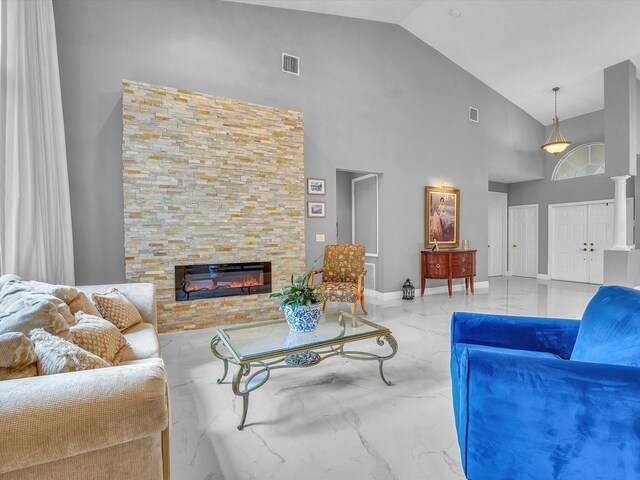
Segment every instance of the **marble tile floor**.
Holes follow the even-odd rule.
[[[236,429],[242,409],[242,400],[233,395],[228,377],[222,386],[216,383],[222,372],[222,362],[211,355],[208,345],[216,330],[210,329],[161,335],[162,350],[170,381],[172,408],[171,470],[173,480],[352,479],[444,480],[463,479],[452,412],[449,370],[449,324],[452,311],[473,311],[508,314],[579,318],[598,286],[512,277],[498,277],[490,279],[489,288],[471,295],[456,291],[450,300],[446,294],[431,295],[411,301],[396,300],[382,304],[369,301],[369,319],[389,327],[399,344],[398,355],[385,364],[385,376],[394,383],[388,387],[379,379],[377,362],[360,362],[334,357],[312,368],[275,371],[267,383],[251,395],[247,425],[243,432]],[[371,350],[379,349],[371,340]]]

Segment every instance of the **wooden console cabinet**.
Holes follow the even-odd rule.
[[[448,291],[450,298],[452,295],[452,278],[465,278],[465,289],[471,289],[471,293],[474,293],[474,278],[476,274],[476,254],[477,250],[441,250],[439,251],[421,251],[421,295],[424,295],[426,283],[426,279],[447,279],[448,283]]]

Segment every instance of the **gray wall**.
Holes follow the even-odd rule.
[[[604,70],[604,79],[605,155],[608,163],[607,168],[609,176],[630,175],[636,175],[637,165],[638,124],[637,119],[637,88],[638,80],[636,76],[636,67],[631,61],[627,60],[609,67]]]
[[[491,192],[508,193],[509,185],[509,184],[497,182],[489,181],[488,184],[488,190]]]
[[[551,176],[555,167],[564,155],[555,156],[545,153],[545,179],[511,184],[508,190],[508,202],[509,206],[532,204],[539,204],[539,273],[548,274],[548,204],[610,199],[614,198],[614,184],[607,174],[556,181],[551,181]],[[570,149],[589,142],[604,142],[604,111],[601,110],[584,115],[561,121],[561,128],[565,135],[572,143]],[[634,194],[633,179],[629,180],[627,193],[630,198]],[[547,136],[550,129],[548,125],[546,131]]]
[[[461,239],[469,239],[474,246],[487,244],[487,183],[490,171],[542,170],[540,148],[544,127],[509,101],[397,25],[218,1],[120,0],[54,0],[54,4],[69,162],[77,282],[84,283],[124,281],[123,212],[121,148],[121,82],[123,78],[192,90],[301,111],[305,114],[305,176],[333,178],[337,168],[355,171],[374,171],[384,174],[383,203],[380,211],[383,285],[377,285],[380,291],[398,291],[408,275],[416,282],[419,277],[419,252],[424,246],[424,185],[439,185],[444,179],[461,190]],[[314,242],[316,232],[334,237],[336,218],[336,184],[327,182],[327,219],[306,219],[306,257],[309,264],[322,253],[324,244]],[[282,51],[301,56],[301,77],[286,75],[279,70]],[[478,252],[478,282],[487,279],[487,252],[483,249]],[[468,121],[468,106],[480,108],[480,124]]]

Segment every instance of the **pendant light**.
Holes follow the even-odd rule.
[[[555,111],[552,128],[549,136],[545,144],[540,147],[552,155],[557,155],[565,150],[572,143],[566,140],[560,128],[560,120],[557,113],[557,92],[559,91],[559,87],[554,87],[553,90],[555,97]]]

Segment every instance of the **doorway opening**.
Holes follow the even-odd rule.
[[[380,233],[380,213],[379,215],[381,174],[373,172],[360,172],[345,170],[336,170],[336,243],[346,243],[361,244],[365,246],[365,267],[367,271],[365,278],[365,289],[376,291],[380,284],[380,260],[381,256]]]

